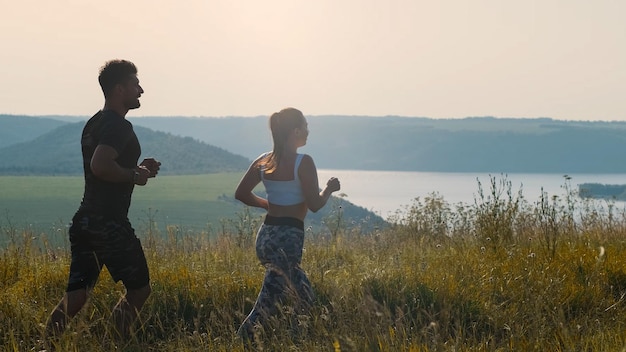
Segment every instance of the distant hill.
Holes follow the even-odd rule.
[[[318,168],[335,169],[447,172],[532,173],[626,173],[626,122],[595,122],[563,121],[546,118],[509,118],[475,117],[460,119],[437,119],[390,116],[377,117],[365,116],[308,116],[310,135],[308,143],[301,151],[313,155]],[[185,136],[251,160],[272,147],[267,117],[251,117],[200,118],[196,117],[130,117],[134,125],[169,133],[173,136]],[[177,148],[177,142],[166,148],[157,148],[155,153]],[[0,132],[5,128],[7,120],[0,118]],[[74,121],[80,117],[65,117],[65,121]],[[5,158],[0,149],[0,163]],[[32,140],[39,135],[33,131]],[[27,120],[33,117],[20,117]],[[18,148],[29,148],[25,145]]]
[[[52,130],[53,129],[67,123],[67,122],[62,121],[51,118],[8,115],[0,115],[0,148],[19,143],[25,142],[33,139]]]
[[[0,149],[0,174],[7,175],[82,175],[82,163],[80,147],[80,138],[84,122],[64,124],[28,142],[19,143]],[[142,157],[153,156],[162,162],[161,174],[165,175],[182,174],[201,174],[221,172],[243,171],[248,167],[250,160],[242,156],[231,153],[225,150],[188,137],[182,137],[162,132],[158,132],[139,126],[135,126],[135,131],[142,146]]]
[[[380,117],[358,116],[312,116],[308,118],[310,132],[309,141],[302,151],[313,155],[319,168],[334,169],[453,172],[535,173],[626,173],[626,122],[593,122],[563,121],[546,118],[507,118],[477,117],[461,119],[437,119],[390,116]],[[250,158],[258,156],[260,152],[270,149],[272,144],[267,117],[241,118],[142,117],[133,119],[134,124],[182,135],[188,135]]]

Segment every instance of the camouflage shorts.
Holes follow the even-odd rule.
[[[242,337],[252,338],[253,328],[257,325],[262,325],[270,315],[274,315],[279,307],[289,305],[298,313],[304,313],[312,304],[314,297],[310,282],[305,273],[300,266],[303,251],[304,237],[303,224],[296,219],[268,217],[257,233],[256,244],[257,257],[266,269],[264,280],[259,294],[252,310],[240,327],[238,332]]]
[[[149,283],[149,274],[146,259],[140,241],[136,236],[133,229],[128,221],[106,220],[98,216],[86,216],[77,214],[74,218],[69,233],[71,248],[71,263],[67,291],[85,288],[93,288],[103,267],[106,266],[114,281],[122,281],[126,289],[140,289]]]

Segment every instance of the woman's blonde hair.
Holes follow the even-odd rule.
[[[271,131],[273,140],[273,150],[262,162],[266,173],[271,173],[277,169],[286,143],[290,133],[295,129],[303,126],[305,119],[301,111],[294,108],[286,108],[271,115],[269,121]]]

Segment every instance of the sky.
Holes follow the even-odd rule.
[[[392,115],[438,118],[461,118],[471,116],[520,117],[548,117],[564,120],[626,120],[626,1],[618,0],[307,0],[120,0],[98,1],[72,0],[0,0],[0,114],[89,116],[102,107],[103,97],[97,82],[98,69],[109,59],[128,59],[136,64],[144,91],[141,108],[130,112],[128,116],[266,116],[289,105],[301,109],[305,115]]]

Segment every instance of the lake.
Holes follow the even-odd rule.
[[[341,183],[341,192],[345,193],[348,201],[377,213],[385,218],[407,205],[411,204],[416,197],[422,198],[434,192],[438,193],[450,204],[462,203],[473,204],[478,194],[478,181],[480,181],[485,194],[489,194],[491,177],[501,180],[505,178],[512,182],[512,189],[515,194],[521,187],[524,198],[531,202],[538,200],[542,189],[550,195],[564,196],[565,192],[566,179],[563,174],[511,174],[463,173],[413,172],[342,170],[318,169],[320,187],[324,186],[329,177],[338,177]],[[568,183],[572,190],[578,190],[578,184],[587,183],[618,184],[626,184],[626,174],[569,174],[570,179]]]

